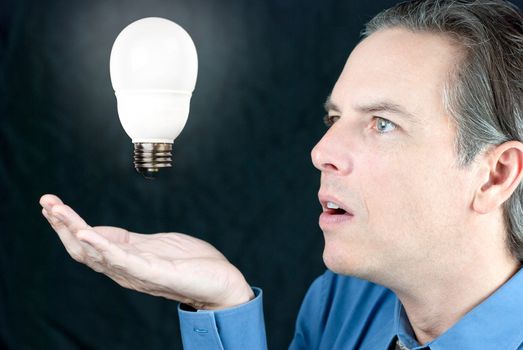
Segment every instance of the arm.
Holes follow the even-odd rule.
[[[181,304],[178,307],[183,345],[185,350],[213,349],[238,350],[248,349],[257,350],[263,350],[267,349],[263,312],[262,291],[258,288],[253,288],[255,298],[247,303],[242,305],[221,310],[209,311],[196,310]]]
[[[225,348],[235,349],[234,344],[243,344],[253,339],[254,344],[265,345],[265,334],[260,290],[257,298],[239,270],[231,264],[221,253],[208,243],[190,236],[179,233],[140,234],[116,227],[104,226],[91,227],[71,208],[63,203],[57,196],[45,195],[40,200],[43,214],[57,234],[72,258],[111,278],[123,287],[181,302],[199,310],[191,315],[183,316],[187,311],[180,311],[184,340],[191,338],[183,327],[194,325],[197,319],[213,320],[216,333],[219,337],[215,349]]]

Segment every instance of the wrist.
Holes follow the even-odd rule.
[[[255,295],[251,287],[246,283],[240,288],[226,300],[220,303],[210,305],[206,305],[204,309],[209,310],[217,310],[229,308],[241,305],[247,303],[255,298]]]

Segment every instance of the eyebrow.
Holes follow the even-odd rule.
[[[398,104],[391,101],[384,100],[382,101],[378,101],[356,106],[354,109],[361,113],[366,113],[387,112],[402,116],[411,123],[415,124],[419,122],[420,118],[415,115],[402,106]],[[330,94],[324,104],[325,112],[333,111],[341,113],[341,109],[331,100]]]
[[[324,108],[326,112],[333,111],[341,113],[340,108],[332,101],[331,96],[332,95],[329,95],[326,100],[324,104]]]

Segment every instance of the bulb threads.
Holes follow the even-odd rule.
[[[156,176],[160,168],[171,167],[172,145],[171,143],[134,143],[134,165],[137,172],[141,174],[147,179],[155,179]]]

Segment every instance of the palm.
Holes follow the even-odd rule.
[[[89,227],[80,216],[54,196],[46,195],[41,200],[44,214],[60,237],[66,248],[73,258],[108,276],[124,287],[180,301],[199,308],[203,307],[210,308],[226,306],[227,303],[234,304],[233,300],[246,291],[244,287],[246,283],[241,274],[224,256],[209,243],[181,233],[138,234],[118,227],[104,226]],[[61,219],[56,218],[52,214],[61,215]],[[243,288],[230,288],[239,285]]]

